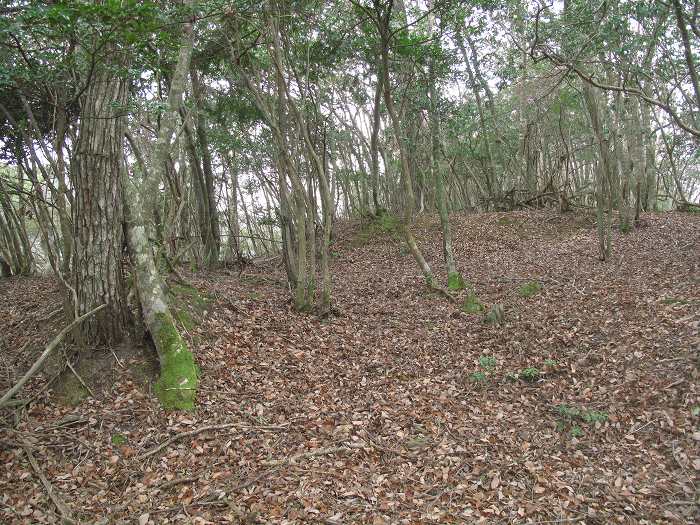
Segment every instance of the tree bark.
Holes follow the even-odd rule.
[[[74,239],[74,264],[73,287],[77,304],[72,305],[77,315],[82,315],[101,304],[107,304],[106,308],[80,325],[79,330],[82,344],[90,345],[118,343],[127,334],[129,318],[126,303],[126,292],[122,267],[122,254],[124,245],[123,224],[123,200],[121,178],[125,169],[122,143],[126,127],[127,81],[103,70],[96,73],[84,96],[81,112],[79,133],[72,167],[75,196],[75,205],[73,209]]]

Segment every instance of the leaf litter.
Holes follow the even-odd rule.
[[[697,488],[700,465],[700,398],[698,390],[700,219],[687,213],[644,214],[644,227],[626,235],[614,231],[614,259],[604,264],[596,259],[596,230],[587,218],[531,211],[452,216],[456,262],[469,286],[459,301],[474,293],[486,308],[503,304],[503,324],[484,324],[483,313],[469,314],[426,289],[414,263],[396,238],[376,232],[357,243],[358,224],[338,224],[332,267],[336,315],[326,319],[293,312],[281,267],[253,267],[186,276],[214,299],[199,325],[187,332],[203,375],[195,413],[165,413],[128,367],[114,366],[114,385],[75,407],[57,405],[44,387],[47,377],[32,380],[21,396],[37,398],[18,419],[6,409],[0,432],[0,458],[5,466],[0,483],[0,521],[10,523],[59,523],[62,517],[28,458],[27,448],[76,523],[594,523],[694,523],[700,519]],[[0,280],[0,311],[3,391],[26,369],[63,322],[57,285],[48,278]],[[414,227],[428,258],[443,282],[439,223],[432,217],[420,217]],[[532,296],[519,293],[523,284],[536,282],[541,286]]]

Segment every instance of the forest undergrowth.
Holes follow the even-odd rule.
[[[153,367],[130,348],[100,349],[109,365],[100,368],[99,381],[86,380],[93,394],[75,406],[58,401],[49,379],[62,368],[60,357],[18,397],[35,400],[22,409],[15,406],[0,413],[0,522],[10,523],[114,523],[588,523],[696,523],[700,518],[698,484],[700,461],[699,325],[700,321],[700,214],[644,214],[639,228],[627,234],[614,231],[612,260],[598,261],[594,218],[531,211],[451,216],[456,263],[467,284],[454,304],[426,288],[410,254],[392,231],[339,223],[331,250],[335,314],[325,319],[293,311],[282,268],[256,265],[207,273],[183,273],[202,297],[193,314],[177,317],[200,365],[201,383],[195,412],[165,413],[151,393]],[[0,279],[0,390],[5,391],[26,370],[64,323],[57,284],[50,278]],[[420,217],[414,232],[424,252],[437,269],[442,258],[438,218]],[[493,311],[501,311],[493,323],[484,320]]]

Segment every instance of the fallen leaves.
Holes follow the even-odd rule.
[[[509,213],[517,228],[497,223],[503,213],[453,217],[455,254],[460,269],[485,305],[504,304],[505,325],[488,326],[426,290],[410,257],[401,256],[399,246],[387,237],[355,247],[339,243],[333,263],[335,305],[342,314],[323,321],[291,311],[286,287],[256,276],[281,269],[254,268],[239,278],[225,273],[191,276],[191,281],[217,298],[203,324],[189,332],[203,376],[196,413],[168,414],[122,370],[111,392],[74,408],[57,407],[42,397],[16,429],[2,429],[0,456],[8,474],[0,478],[1,522],[51,523],[53,507],[17,443],[21,434],[76,517],[86,523],[110,516],[116,523],[424,523],[582,521],[607,524],[624,515],[630,523],[693,522],[698,510],[694,503],[700,456],[698,377],[692,353],[697,341],[697,251],[676,249],[678,237],[699,244],[700,220],[687,214],[647,215],[649,227],[614,239],[617,259],[605,264],[585,255],[596,251],[595,232],[570,218],[544,213]],[[22,298],[22,310],[0,303],[0,319],[19,348],[30,338],[26,327],[55,308],[56,296],[36,288],[54,286],[46,280],[0,282],[0,294],[37,296],[36,303]],[[437,271],[442,265],[437,221],[426,217],[415,226],[426,254]],[[582,434],[557,427],[560,404],[609,416],[591,424],[576,420]],[[517,289],[530,280],[543,283],[542,290],[527,299]],[[483,356],[490,356],[485,382],[477,384],[468,377],[480,369]],[[532,384],[512,376],[532,366],[540,376]],[[115,435],[123,436],[125,443],[112,443]]]

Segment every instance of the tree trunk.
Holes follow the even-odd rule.
[[[160,376],[155,386],[155,393],[165,409],[188,410],[193,409],[198,381],[196,365],[192,354],[178,330],[169,308],[163,282],[157,270],[149,240],[148,232],[141,210],[145,201],[150,197],[142,192],[143,198],[139,199],[136,189],[125,187],[125,211],[127,219],[127,238],[130,257],[133,264],[134,275],[145,326],[150,334],[159,358],[160,366]]]
[[[610,172],[611,172],[608,141],[604,136],[596,94],[593,87],[584,81],[583,86],[584,99],[590,118],[591,124],[599,151],[599,160],[596,172],[596,203],[599,246],[599,257],[604,261],[609,258],[611,250],[611,218],[612,210],[611,179]],[[606,190],[607,188],[608,214],[605,218],[604,208],[605,204]]]
[[[204,240],[205,256],[205,265],[210,266],[214,265],[219,261],[220,243],[220,236],[214,186],[214,178],[207,131],[207,125],[204,113],[204,93],[196,69],[191,68],[191,74],[193,93],[197,109],[196,135],[202,161],[203,191],[203,203],[205,211],[205,219],[208,223]]]
[[[441,150],[440,143],[440,129],[439,102],[436,81],[434,58],[431,55],[429,66],[429,94],[430,102],[429,111],[431,146],[431,169],[436,191],[436,199],[441,225],[443,237],[443,253],[447,270],[448,280],[448,290],[461,290],[464,284],[463,279],[456,268],[452,245],[452,239],[444,180],[439,168],[439,158]],[[429,17],[429,33],[433,36],[434,22],[434,17],[431,13]],[[428,10],[432,9],[433,1],[429,0],[427,4]]]
[[[123,202],[121,178],[125,168],[122,142],[126,127],[127,81],[103,70],[96,73],[84,96],[80,118],[80,128],[72,167],[75,196],[75,205],[73,209],[74,239],[74,269],[73,282],[75,315],[79,316],[104,303],[108,306],[83,323],[78,329],[83,345],[117,344],[126,335],[128,324],[125,283],[122,268],[122,254],[124,245],[123,224]]]

